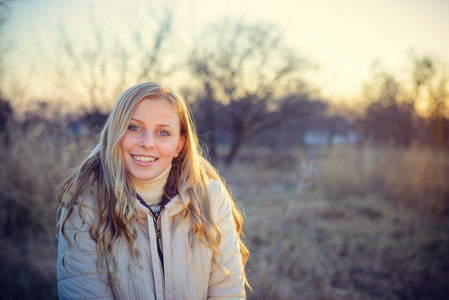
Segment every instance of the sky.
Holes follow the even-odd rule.
[[[394,73],[406,73],[409,66],[409,54],[411,50],[418,55],[433,55],[449,65],[449,0],[225,0],[178,0],[156,1],[134,0],[125,1],[107,0],[18,0],[12,4],[9,20],[5,28],[5,35],[13,42],[7,61],[7,79],[4,84],[11,84],[10,91],[14,90],[13,86],[26,86],[28,97],[46,97],[53,90],[46,74],[49,68],[43,53],[51,53],[51,47],[55,44],[59,23],[73,32],[74,36],[82,39],[92,20],[103,28],[110,28],[113,35],[127,35],[126,27],[132,23],[145,22],[150,10],[152,18],[159,18],[165,5],[174,10],[175,31],[181,44],[192,42],[205,27],[226,18],[251,22],[258,21],[273,23],[281,28],[287,44],[319,68],[310,75],[310,81],[320,89],[326,98],[357,98],[363,84],[370,76],[370,71],[374,62],[380,62],[383,68]]]

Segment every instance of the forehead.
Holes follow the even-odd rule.
[[[171,101],[167,99],[158,97],[153,97],[151,98],[143,98],[136,107],[132,115],[131,119],[137,119],[141,121],[153,121],[162,122],[160,121],[179,123],[179,117]]]

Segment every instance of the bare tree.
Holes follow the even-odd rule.
[[[291,49],[285,46],[279,29],[271,24],[263,23],[252,24],[234,23],[226,21],[207,30],[196,44],[189,57],[189,65],[192,75],[199,81],[205,92],[203,96],[208,105],[208,128],[216,128],[215,122],[218,118],[213,103],[221,103],[225,104],[226,109],[219,112],[221,116],[225,113],[225,125],[229,130],[232,137],[230,142],[231,147],[226,159],[227,164],[231,163],[244,142],[280,122],[287,116],[288,112],[284,109],[287,105],[280,106],[282,97],[290,93],[304,94],[304,81],[300,78],[306,65],[305,60],[301,58]],[[216,146],[212,142],[212,149]]]
[[[3,33],[4,26],[8,19],[10,11],[10,3],[14,0],[0,0],[0,83],[3,83],[3,79],[2,77],[4,69],[4,57],[8,51],[10,47],[10,43],[5,39],[4,32]],[[0,86],[0,97],[1,95],[1,88]]]
[[[428,56],[418,57],[412,54],[412,61],[413,65],[411,75],[413,90],[413,95],[416,102],[426,104],[429,117],[430,128],[432,140],[431,141],[433,147],[438,148],[448,147],[449,145],[449,96],[449,75],[447,67],[440,61],[433,57]]]
[[[161,16],[150,16],[143,22],[134,22],[135,26],[130,25],[128,35],[115,35],[95,22],[93,15],[89,20],[88,25],[91,29],[87,35],[79,37],[79,33],[76,28],[69,28],[64,24],[60,24],[58,32],[56,53],[47,53],[45,61],[49,68],[54,74],[53,79],[59,89],[67,100],[87,110],[101,110],[119,95],[128,86],[137,82],[160,80],[172,72],[173,68],[166,65],[167,55],[170,51],[167,42],[172,31],[172,12],[168,10]]]
[[[8,99],[4,99],[3,90],[3,86],[4,58],[8,51],[9,47],[9,43],[5,38],[3,33],[3,29],[5,24],[8,19],[10,9],[9,5],[12,0],[0,0],[0,133],[3,133],[0,143],[7,143],[9,134],[6,130],[8,121],[12,119],[14,111]]]
[[[426,56],[419,57],[412,54],[409,77],[401,80],[396,76],[382,70],[375,72],[371,81],[365,85],[365,97],[371,102],[367,107],[364,117],[358,121],[359,128],[365,136],[376,142],[387,143],[391,142],[401,146],[407,146],[415,142],[424,143],[441,149],[445,144],[448,120],[449,112],[449,78],[446,66],[434,57]]]
[[[449,117],[449,74],[446,66],[436,58],[428,56],[418,57],[412,54],[412,62],[411,79],[413,88],[413,92],[412,96],[415,102],[421,101],[423,102],[427,102],[428,111],[431,118],[441,118],[446,116]]]

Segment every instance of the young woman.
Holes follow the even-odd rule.
[[[95,298],[122,299],[198,299],[215,298],[226,299],[245,298],[245,286],[246,280],[244,268],[249,254],[241,239],[242,217],[222,179],[208,161],[202,157],[195,129],[186,103],[180,95],[157,83],[149,82],[131,87],[120,96],[102,131],[99,144],[89,157],[83,161],[59,187],[57,193],[60,204],[59,237],[57,271],[59,296],[63,299],[91,299]]]

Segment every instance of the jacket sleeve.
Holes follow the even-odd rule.
[[[212,200],[217,207],[218,211],[217,220],[217,224],[222,234],[219,249],[218,259],[230,273],[229,277],[213,263],[209,280],[208,299],[245,299],[244,269],[240,252],[239,240],[236,229],[232,212],[230,200],[223,188],[218,182],[212,182],[213,187],[210,193]]]
[[[65,228],[67,240],[62,234],[60,229],[59,234],[57,268],[58,292],[60,299],[114,299],[113,294],[108,278],[103,278],[103,269],[97,266],[97,261],[99,256],[96,243],[90,236],[88,229],[95,214],[92,208],[84,206],[82,213],[85,212],[84,224],[78,210],[78,206],[75,206],[71,216],[71,220],[68,221]],[[68,239],[70,243],[69,253],[66,255],[63,266],[63,257],[68,247]],[[76,241],[74,236],[78,229],[82,229],[76,235]],[[63,215],[66,212],[62,211]]]

